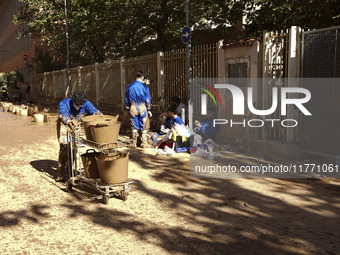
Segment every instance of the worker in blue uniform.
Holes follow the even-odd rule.
[[[144,129],[147,118],[148,110],[151,106],[150,94],[148,92],[147,87],[143,85],[144,75],[142,71],[138,71],[136,75],[136,80],[132,83],[128,85],[126,89],[125,100],[125,107],[130,111],[131,119],[131,126],[132,130],[131,135],[131,147],[136,149],[137,145],[137,141],[138,131],[140,130],[142,134],[142,142],[141,146],[145,148],[148,147],[147,136],[147,130]]]
[[[56,181],[61,181],[63,182],[67,180],[68,176],[67,166],[68,158],[67,148],[68,144],[68,128],[72,129],[76,128],[86,114],[91,115],[101,115],[102,113],[88,100],[83,92],[75,92],[71,98],[66,98],[61,101],[59,105],[59,111],[60,115],[57,124],[57,134],[60,146],[57,171],[57,176]]]
[[[150,130],[150,119],[152,118],[151,107],[151,101],[149,85],[150,86],[152,82],[151,76],[147,74],[147,75],[144,76],[143,85],[144,83],[145,88],[147,91],[147,98],[149,98],[148,104],[147,107],[148,112],[146,122],[144,128],[148,133]]]
[[[215,108],[211,107],[208,107],[207,112],[206,119],[200,122],[194,124],[197,126],[194,131],[195,131],[195,133],[201,136],[203,140],[204,141],[208,139],[214,139],[219,130],[219,126],[218,125],[214,126],[214,121],[216,112]]]

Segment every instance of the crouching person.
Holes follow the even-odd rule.
[[[185,125],[180,116],[177,115],[177,110],[175,106],[172,106],[168,109],[167,114],[167,119],[165,125],[161,127],[161,132],[165,133],[165,135],[159,143],[157,143],[156,148],[162,148],[167,142],[172,141],[174,150],[179,148],[182,147],[188,147],[190,146],[190,142],[188,138],[190,137],[190,132],[189,128]]]
[[[78,126],[82,119],[86,114],[93,115],[102,115],[102,113],[88,100],[83,92],[75,92],[71,98],[67,98],[62,100],[59,105],[59,111],[60,115],[57,121],[57,135],[60,146],[57,170],[57,176],[56,181],[60,182],[64,182],[68,179],[69,175],[67,167],[68,157],[69,159],[68,151],[67,147],[69,146],[68,132],[68,128],[73,129]]]
[[[211,144],[215,149],[219,149],[219,145],[215,142],[214,141],[219,130],[219,126],[218,125],[214,127],[214,120],[216,112],[215,108],[211,107],[209,107],[208,106],[206,119],[200,122],[196,120],[194,124],[195,126],[194,131],[195,133],[194,138],[193,147],[195,147],[199,144]]]

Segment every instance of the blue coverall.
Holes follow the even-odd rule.
[[[152,110],[151,109],[151,100],[149,87],[147,85],[143,84],[144,87],[146,91],[146,106],[148,111]]]
[[[128,85],[126,89],[125,100],[125,105],[130,111],[131,117],[131,122],[133,129],[138,130],[144,130],[144,126],[147,118],[147,111],[150,110],[151,106],[150,94],[147,86],[137,80],[132,83]]]
[[[74,107],[73,102],[71,98],[66,98],[61,101],[59,105],[59,111],[60,115],[59,119],[57,123],[57,134],[60,146],[59,153],[57,172],[57,180],[68,178],[67,174],[68,172],[66,168],[67,162],[68,160],[67,145],[70,138],[68,140],[68,134],[66,125],[69,120],[73,120],[81,121],[85,114],[86,113],[90,114],[101,115],[102,113],[95,107],[93,105],[90,101],[86,100],[85,104],[81,106],[78,110]]]
[[[64,99],[60,102],[59,107],[60,119],[65,125],[67,121],[71,119],[74,119],[80,122],[85,115],[87,113],[91,115],[95,114],[100,114],[99,110],[88,100],[86,100],[85,104],[81,106],[79,110],[77,110],[74,106],[71,98],[68,98]]]

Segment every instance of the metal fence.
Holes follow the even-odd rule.
[[[141,70],[146,74],[151,76],[153,81],[150,87],[151,98],[153,106],[160,105],[161,99],[165,99],[164,107],[168,106],[173,96],[179,96],[186,104],[189,98],[188,91],[186,63],[186,49],[173,50],[175,51],[164,52],[132,58],[116,60],[106,63],[84,66],[71,69],[71,93],[79,90],[84,91],[88,99],[98,106],[103,106],[123,108],[126,86],[134,81],[137,71]],[[192,47],[192,56],[193,78],[204,78],[206,77],[216,78],[218,73],[218,43],[213,44],[201,45]],[[56,103],[65,97],[67,90],[67,70],[61,70],[40,74],[38,75],[39,89],[38,93],[41,100]]]
[[[150,75],[152,79],[152,84],[149,86],[150,94],[152,100],[152,104],[157,104],[158,100],[160,96],[158,89],[158,82],[157,84],[159,74],[157,71],[157,54],[148,55],[126,59],[125,59],[122,66],[123,81],[122,84],[122,96],[124,99],[125,95],[126,86],[131,83],[136,79],[136,73],[141,70],[146,74]]]
[[[281,80],[280,78],[288,78],[288,64],[289,42],[289,31],[288,31],[273,32],[269,32],[265,33],[263,38],[264,42],[263,48],[264,52],[263,61],[264,66],[263,71],[263,78],[271,78],[269,79],[263,79],[263,81]],[[263,100],[262,104],[264,109],[269,109],[271,104],[272,92],[272,87],[287,87],[286,79],[282,79],[283,83],[271,83],[263,84],[262,93],[263,91],[262,100]],[[280,141],[286,141],[287,133],[287,128],[278,125],[274,127],[267,127],[265,135],[267,139],[275,140]],[[272,119],[283,119],[279,112],[276,112],[269,117]]]
[[[340,134],[339,130],[340,124],[340,35],[340,27],[330,28],[304,32],[303,35],[303,52],[302,76],[304,81],[302,86],[311,92],[312,97],[307,106],[313,115],[312,117],[304,116],[302,118],[301,141],[302,149],[306,152],[322,155],[335,156],[340,154]]]

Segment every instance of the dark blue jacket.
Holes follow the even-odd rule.
[[[60,118],[63,123],[66,124],[66,122],[72,118],[73,119],[77,119],[75,120],[81,121],[85,114],[86,113],[91,114],[89,115],[96,114],[101,114],[99,110],[88,100],[86,100],[85,104],[78,110],[76,110],[73,104],[73,102],[71,98],[68,98],[64,99],[60,102],[59,107]]]

